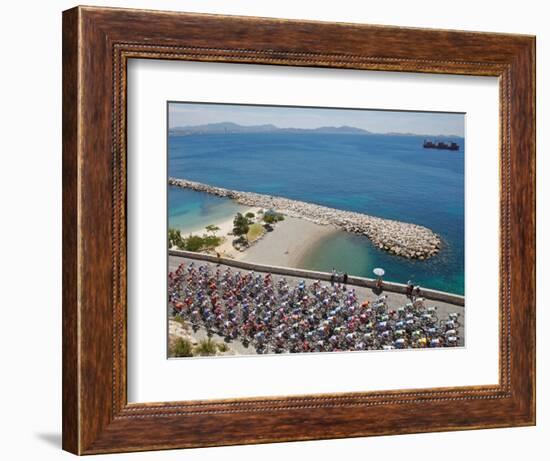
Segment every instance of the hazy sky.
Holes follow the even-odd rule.
[[[276,106],[258,106],[188,103],[169,103],[169,127],[184,126],[190,126],[222,122],[231,122],[246,126],[266,124],[272,124],[281,128],[315,128],[323,126],[339,126],[346,125],[364,129],[377,133],[397,132],[436,135],[453,135],[464,136],[464,114],[448,113],[365,110],[303,108]]]

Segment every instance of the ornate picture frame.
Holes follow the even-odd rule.
[[[348,24],[88,7],[76,7],[63,13],[63,449],[78,454],[86,454],[257,443],[533,425],[535,421],[535,38],[531,36]],[[127,311],[126,150],[127,64],[129,59],[175,60],[331,68],[498,77],[500,96],[500,180],[499,385],[273,397],[151,403],[127,403]]]

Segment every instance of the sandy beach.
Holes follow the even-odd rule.
[[[339,231],[335,226],[317,224],[307,220],[293,217],[286,216],[284,221],[278,222],[275,226],[273,231],[267,233],[238,258],[244,261],[262,263],[261,264],[289,267],[299,267],[299,264],[308,250],[320,240],[329,235]]]
[[[235,236],[231,235],[233,228],[233,217],[219,222],[213,222],[220,230],[216,232],[216,235],[223,238],[223,242],[215,249],[222,257],[271,265],[291,267],[299,267],[300,262],[310,249],[326,236],[339,231],[336,226],[319,224],[306,219],[288,216],[284,220],[273,224],[273,231],[267,232],[247,249],[241,252],[233,247],[232,242]],[[200,235],[206,233],[206,228],[183,231],[181,236]],[[243,215],[250,211],[256,215],[259,207],[251,207],[243,211]]]

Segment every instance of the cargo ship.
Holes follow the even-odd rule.
[[[459,146],[457,143],[453,142],[448,143],[442,142],[435,142],[428,140],[424,140],[423,145],[424,148],[442,149],[455,151],[459,150]]]

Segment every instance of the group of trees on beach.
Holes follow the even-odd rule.
[[[276,223],[276,222],[284,220],[284,215],[269,209],[267,212],[258,211],[259,218],[257,220],[255,214],[251,212],[247,212],[246,214],[238,213],[236,215],[233,222],[233,234],[237,237],[233,243],[237,246],[246,247],[252,242],[256,241],[267,231],[273,230],[271,225]]]
[[[270,210],[262,214],[257,223],[256,214],[252,212],[248,212],[244,214],[239,212],[234,216],[232,233],[237,237],[235,243],[245,246],[261,237],[266,231],[272,230],[271,224],[284,220],[284,215]],[[223,238],[216,235],[221,228],[213,224],[205,227],[206,232],[201,235],[191,235],[184,237],[179,229],[170,228],[168,231],[169,248],[173,248],[196,252],[213,250],[223,242]]]
[[[214,248],[221,244],[222,239],[216,235],[216,232],[220,230],[220,228],[214,225],[210,225],[205,228],[207,232],[201,236],[192,234],[187,237],[182,237],[180,229],[169,229],[168,234],[169,246],[170,248],[174,247],[181,250],[193,251],[197,252],[198,251],[209,250]]]
[[[237,213],[234,219],[233,224],[233,234],[237,236],[243,236],[248,234],[250,227],[254,225],[255,214],[251,212],[247,212],[244,216],[242,213]],[[262,219],[264,223],[269,224],[273,224],[280,221],[284,221],[284,215],[280,213],[272,211],[268,211],[263,214]]]
[[[280,213],[273,212],[271,213],[265,213],[263,217],[263,221],[268,224],[273,224],[277,222],[285,220],[284,219],[284,215]]]

